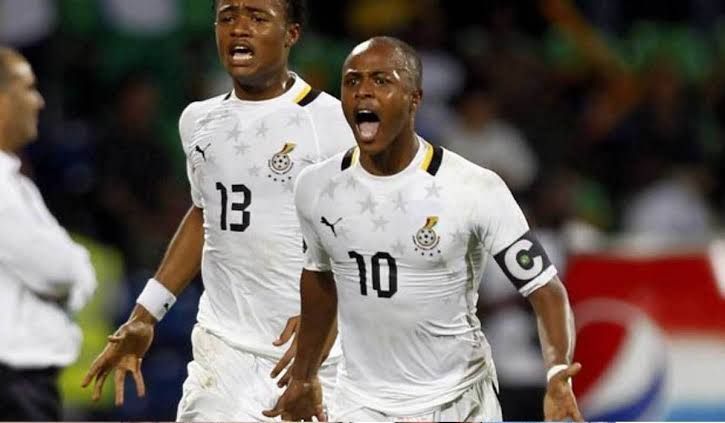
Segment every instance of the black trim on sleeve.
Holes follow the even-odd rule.
[[[341,166],[341,171],[345,171],[347,169],[351,166],[354,153],[355,149],[355,147],[351,147],[345,154],[342,161]]]
[[[299,105],[303,107],[308,105],[314,101],[321,93],[321,91],[313,88],[310,92],[305,95],[298,103]]]
[[[438,146],[433,146],[434,151],[432,156],[431,161],[426,170],[430,174],[435,177],[441,165],[444,151],[442,147]]]
[[[229,100],[230,99],[233,92],[233,90],[231,91],[224,97],[223,101]]]

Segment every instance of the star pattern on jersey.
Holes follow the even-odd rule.
[[[243,143],[238,144],[234,145],[235,155],[237,156],[244,155],[249,149],[251,147]]]
[[[363,212],[369,211],[373,215],[378,204],[371,195],[368,195],[367,199],[364,201],[359,201],[358,204],[360,205],[361,209],[360,213],[365,213]]]
[[[330,180],[321,193],[323,196],[326,195],[331,199],[334,199],[335,195],[335,191],[339,184],[339,183],[333,180]]]
[[[351,176],[347,179],[345,186],[348,188],[353,190],[357,190],[359,184],[355,178]]]
[[[266,135],[269,129],[266,126],[264,121],[262,121],[258,127],[256,129],[256,135],[257,137],[266,138]]]
[[[299,113],[295,113],[292,117],[291,115],[287,123],[287,127],[294,126],[298,127],[301,125],[302,121],[302,117]]]
[[[435,179],[429,186],[425,187],[426,191],[427,191],[426,198],[437,197],[435,198],[440,198],[440,193],[441,187],[436,184]]]
[[[372,222],[374,226],[373,225],[373,230],[374,232],[379,230],[383,232],[384,232],[386,227],[389,222],[388,220],[383,217],[385,216],[380,215],[377,219],[373,219]]]
[[[256,165],[253,166],[248,169],[248,171],[250,176],[258,177],[260,174],[262,168]]]
[[[407,206],[408,202],[403,198],[402,192],[398,192],[397,198],[393,199],[393,203],[395,207],[395,210],[399,210],[403,213],[407,213]]]
[[[405,253],[405,244],[404,244],[399,240],[397,240],[390,248],[393,253],[398,257],[403,256]]]
[[[227,138],[226,140],[228,141],[233,139],[235,143],[236,142],[237,142],[239,137],[242,133],[239,128],[239,122],[236,122],[234,126],[231,130],[227,132]]]
[[[449,233],[449,235],[453,241],[454,245],[462,244],[466,244],[468,240],[467,233],[459,229],[455,232],[451,233]]]

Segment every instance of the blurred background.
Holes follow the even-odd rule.
[[[585,366],[573,386],[588,420],[725,420],[725,245],[718,241],[725,215],[725,2],[714,0],[639,2],[620,0],[504,0],[471,2],[423,0],[310,0],[310,23],[293,53],[293,68],[315,87],[338,94],[341,64],[353,45],[375,34],[397,35],[417,48],[424,62],[424,104],[416,122],[421,135],[499,173],[509,184],[566,281],[577,318],[579,339],[576,356]],[[159,327],[154,345],[143,365],[148,397],[137,400],[129,382],[123,409],[112,408],[112,388],[108,385],[101,403],[91,404],[90,392],[79,389],[81,377],[116,325],[124,321],[147,278],[151,276],[190,201],[176,124],[185,104],[229,91],[231,84],[216,58],[210,0],[0,0],[0,43],[18,48],[33,64],[47,106],[41,117],[40,139],[24,152],[24,171],[35,179],[55,217],[91,250],[100,281],[95,301],[80,316],[86,342],[79,363],[63,373],[63,392],[68,420],[173,420],[190,354],[190,335],[202,284],[194,282]],[[540,420],[544,373],[531,310],[491,262],[480,291],[479,312],[498,367],[505,420]]]

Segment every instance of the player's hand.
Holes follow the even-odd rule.
[[[292,379],[284,393],[280,397],[274,407],[270,410],[261,411],[263,415],[270,418],[281,416],[283,421],[312,421],[313,416],[319,421],[326,421],[326,417],[324,411],[322,403],[322,389],[318,378],[316,377],[308,381],[303,381]]]
[[[573,363],[567,368],[554,375],[549,382],[544,400],[544,418],[548,421],[560,421],[565,420],[584,421],[577,404],[569,379],[573,377],[580,371],[582,367],[580,363]]]
[[[114,381],[115,389],[115,403],[118,407],[124,403],[124,384],[126,375],[129,371],[133,377],[136,387],[137,395],[142,398],[145,394],[145,386],[140,367],[142,359],[149,347],[154,337],[154,324],[139,320],[130,320],[124,324],[112,335],[108,336],[108,343],[104,349],[94,361],[82,382],[82,387],[86,387],[95,379],[92,397],[93,402],[100,399],[105,381],[110,372],[115,369]]]
[[[270,376],[275,379],[279,373],[286,369],[285,373],[279,380],[277,384],[280,388],[286,386],[289,382],[291,375],[291,368],[290,364],[295,356],[297,348],[297,337],[295,336],[299,328],[300,322],[300,315],[289,318],[285,327],[277,340],[273,341],[273,345],[278,347],[287,343],[290,339],[294,338],[283,356],[278,362],[271,372]]]

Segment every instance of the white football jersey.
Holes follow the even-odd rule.
[[[289,317],[300,313],[299,279],[303,263],[303,241],[294,205],[293,187],[300,170],[355,145],[352,133],[344,118],[339,101],[330,95],[313,89],[295,74],[295,84],[281,96],[265,101],[243,101],[231,93],[191,104],[182,112],[179,127],[185,153],[193,203],[204,211],[205,239],[202,262],[202,275],[205,289],[199,304],[198,322],[236,347],[274,358],[279,358],[286,348],[272,346]]]
[[[402,416],[425,412],[456,398],[481,377],[488,376],[495,380],[495,373],[488,344],[475,314],[478,287],[488,254],[493,255],[522,294],[527,295],[548,282],[557,272],[531,234],[525,218],[506,185],[495,173],[475,165],[456,154],[421,141],[418,152],[407,168],[393,176],[373,176],[358,164],[359,151],[355,148],[305,170],[297,180],[295,200],[307,248],[305,268],[314,271],[333,271],[337,286],[339,327],[344,359],[338,389],[348,390],[367,407],[392,415]]]

